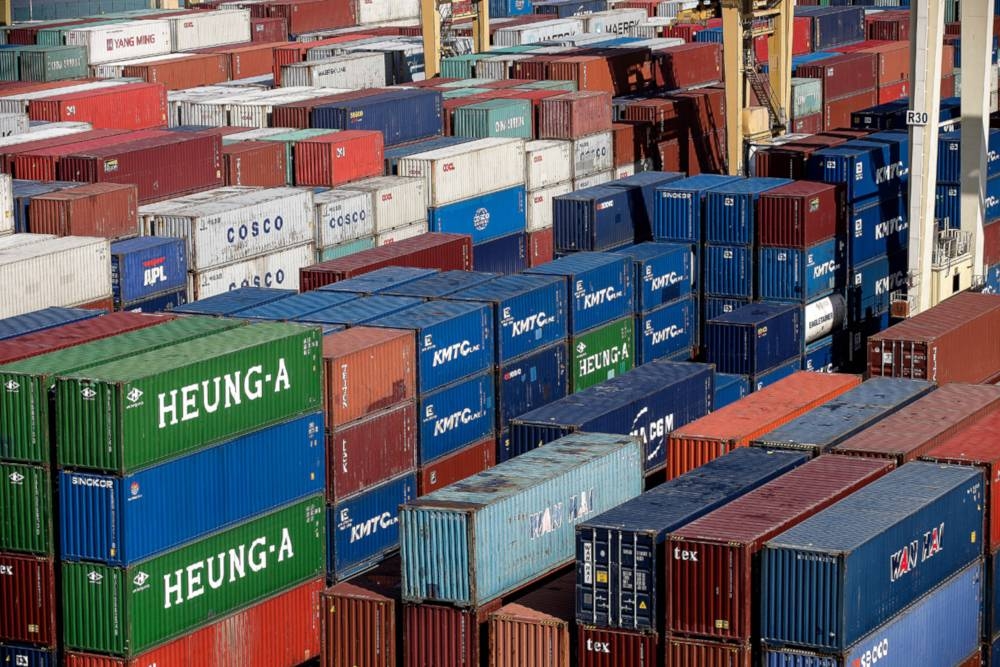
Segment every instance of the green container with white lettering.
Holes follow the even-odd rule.
[[[20,50],[20,81],[46,82],[84,78],[88,73],[88,61],[85,47],[79,46],[27,46]]]
[[[533,115],[531,100],[509,99],[496,99],[460,107],[454,110],[453,128],[455,136],[478,138],[496,137],[501,138],[520,138],[531,139],[533,135]]]
[[[0,551],[53,555],[52,482],[49,469],[45,467],[13,463],[0,463]]]
[[[571,337],[571,357],[570,392],[574,393],[618,376],[634,368],[634,318],[628,317],[586,331]]]
[[[247,326],[94,367],[59,378],[56,385],[56,429],[58,464],[63,467],[125,474],[282,421],[321,408],[321,329],[295,324],[266,322]]]
[[[0,460],[42,464],[50,464],[52,439],[50,430],[53,392],[57,376],[70,374],[80,370],[243,326],[244,321],[198,316],[193,316],[163,322],[154,326],[37,356],[0,366]]]
[[[323,495],[318,495],[126,568],[83,562],[62,562],[62,593],[63,637],[66,648],[129,657],[220,619],[233,612],[325,573],[325,511]]]

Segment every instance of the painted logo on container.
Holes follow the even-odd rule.
[[[651,417],[649,406],[643,406],[635,415],[629,435],[640,438],[647,453],[646,458],[648,462],[657,458],[665,443],[665,438],[674,428],[675,417],[673,413],[666,414],[659,417]],[[650,444],[656,442],[656,447],[649,451]],[[647,418],[647,422],[641,423]]]
[[[575,298],[578,302],[582,301],[581,310],[585,310],[603,305],[614,301],[623,297],[624,291],[611,286],[601,288],[592,292],[588,292],[582,280],[576,282]]]
[[[21,473],[15,471],[11,473],[8,477],[10,481],[13,485],[21,485],[25,478]]]
[[[3,385],[8,392],[15,393],[19,391],[20,385],[19,383],[13,380],[9,380]]]
[[[510,307],[505,307],[502,312],[501,327],[510,327],[512,337],[517,337],[530,332],[543,329],[545,326],[555,323],[556,317],[548,314],[544,311],[539,311],[520,319],[514,320]]]
[[[148,260],[142,263],[143,269],[143,287],[149,287],[167,281],[168,278],[166,274],[165,267],[166,258],[160,257]]]
[[[855,658],[851,663],[851,667],[871,667],[889,656],[889,642],[888,638],[883,638],[865,651],[859,658]]]
[[[380,531],[387,530],[397,525],[399,521],[398,516],[388,512],[382,512],[358,522],[353,521],[348,508],[342,508],[339,514],[338,530],[343,531],[350,530],[349,544],[353,544],[376,534]]]
[[[473,227],[478,231],[482,231],[486,229],[490,221],[490,211],[482,206],[475,211],[473,218]]]
[[[434,350],[432,360],[432,367],[438,367],[479,352],[482,348],[482,343],[473,343],[469,340],[463,340]],[[434,343],[430,335],[424,335],[424,345],[421,351],[425,352],[434,347]]]
[[[592,354],[587,355],[587,345],[580,341],[575,348],[579,359],[577,360],[579,377],[584,377],[609,368],[630,357],[629,344],[623,340],[621,346],[597,351]]]
[[[528,527],[530,539],[534,540],[556,531],[565,524],[572,524],[580,521],[594,512],[594,490],[591,488],[572,495],[567,501],[556,502],[535,513],[528,515]]]
[[[943,538],[945,526],[945,522],[941,522],[940,525],[924,532],[921,537],[912,541],[890,555],[890,581],[895,582],[916,569],[919,565],[933,557],[943,550]]]

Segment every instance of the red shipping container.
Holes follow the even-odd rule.
[[[139,232],[137,215],[138,203],[137,187],[131,184],[103,183],[95,183],[39,195],[30,199],[30,225],[32,233],[53,234],[60,236],[87,236],[113,239],[137,236]]]
[[[420,468],[418,476],[418,495],[422,496],[488,469],[495,465],[497,443],[495,439],[491,437],[433,461]]]
[[[51,647],[55,647],[58,639],[56,619],[58,601],[56,596],[55,567],[53,558],[0,552],[0,572],[5,573],[0,579],[0,641]]]
[[[122,76],[140,78],[145,82],[162,84],[168,91],[216,84],[229,79],[227,57],[223,54],[190,54],[183,59],[173,59],[126,66],[122,68]]]
[[[812,23],[810,17],[799,17],[793,18],[793,34],[792,55],[801,55],[813,52],[812,43]]]
[[[227,78],[231,80],[260,76],[271,73],[273,68],[273,53],[276,48],[287,45],[287,42],[256,43],[252,45],[226,45],[197,50],[198,53],[220,53],[226,58]]]
[[[342,0],[293,0],[286,2],[266,2],[265,6],[268,18],[284,18],[288,25],[288,34],[292,36],[327,29],[353,26],[355,22],[353,9],[354,3],[349,3]]]
[[[654,71],[652,58],[650,50],[645,48],[609,48],[607,49],[592,49],[585,53],[606,57],[611,76],[615,95],[633,94],[654,87]]]
[[[877,92],[873,89],[824,104],[824,130],[850,127],[851,121],[851,114],[856,111],[873,106],[877,103]]]
[[[6,340],[0,342],[0,364],[6,364],[26,358],[90,342],[111,336],[152,326],[174,319],[175,316],[168,314],[151,314],[127,312],[116,312],[92,319],[72,323]]]
[[[671,635],[750,643],[756,623],[752,620],[760,612],[755,594],[760,577],[757,555],[765,542],[891,471],[894,465],[886,460],[849,459],[825,454],[671,533],[666,551],[675,555],[667,560],[668,603],[666,607],[666,632]],[[685,554],[697,554],[697,559],[677,558]]]
[[[286,152],[284,144],[280,142],[248,141],[222,146],[224,165],[224,181],[227,186],[237,185],[267,187],[277,187],[286,185]]]
[[[682,171],[686,171],[691,175],[698,173],[725,173],[727,163],[727,139],[725,130],[721,129],[716,132],[700,137],[689,137],[687,141],[687,152],[686,159],[682,166]]]
[[[1000,220],[986,221],[983,227],[984,243],[984,254],[983,258],[985,266],[992,266],[1000,262]]]
[[[864,49],[862,52],[874,53],[876,57],[877,82],[879,87],[892,83],[909,80],[910,76],[910,48],[908,43],[900,42],[887,42]]]
[[[349,582],[338,583],[323,593],[321,600],[322,634],[320,663],[322,667],[397,667],[400,649],[397,644],[402,634],[399,563],[397,557],[384,562],[375,571],[364,574]]]
[[[327,499],[330,504],[334,504],[347,497],[404,473],[413,471],[416,467],[417,435],[416,407],[411,400],[398,406],[333,429],[327,437]]]
[[[624,116],[626,120],[652,124],[653,128],[660,134],[676,134],[682,127],[680,104],[677,100],[653,98],[630,103],[625,107]]]
[[[686,23],[676,23],[663,29],[663,37],[678,38],[682,39],[688,43],[693,43],[697,34],[702,31],[710,27],[706,24]]]
[[[747,446],[751,440],[788,422],[860,384],[860,377],[851,375],[804,372],[797,372],[788,377],[672,432],[668,442],[668,479],[674,478],[721,456],[738,447]]]
[[[842,219],[843,203],[835,185],[808,181],[798,181],[760,194],[757,214],[760,245],[771,246],[804,248],[834,237],[838,230],[838,221]]]
[[[821,80],[824,101],[831,102],[838,99],[851,96],[858,92],[874,89],[878,83],[876,54],[860,52],[835,56],[801,65],[795,71],[796,77],[812,78]]]
[[[21,179],[49,181],[56,180],[58,175],[58,165],[62,157],[86,152],[91,149],[129,142],[150,137],[167,136],[171,134],[168,130],[148,129],[135,132],[125,132],[113,135],[61,144],[42,149],[19,152],[12,160],[11,174],[16,178]]]
[[[98,310],[106,312],[111,312],[114,307],[113,295],[109,294],[108,296],[94,301],[78,304],[69,304],[73,307],[90,310]]]
[[[862,139],[866,137],[871,133],[869,130],[854,129],[849,126],[838,126],[825,131],[819,136],[826,136],[838,139],[845,140],[838,143],[833,143],[828,145],[838,145],[847,141],[858,139]]]
[[[833,453],[856,456],[890,458],[900,465],[920,457],[953,436],[989,415],[994,414],[1000,406],[1000,387],[989,385],[949,384],[944,385],[833,448]]]
[[[320,136],[297,142],[294,147],[294,162],[296,185],[332,187],[364,178],[382,175],[385,168],[383,155],[384,147],[382,133],[375,131],[351,130]]]
[[[844,137],[826,132],[822,132],[811,136],[800,138],[793,142],[782,146],[782,149],[805,147],[810,147],[814,149],[836,146],[846,143],[849,139]]]
[[[726,109],[725,90],[716,88],[705,88],[696,90],[673,94],[672,96],[678,103],[678,112],[683,123],[689,128],[693,135],[709,135],[726,126]]]
[[[542,100],[540,104],[540,112],[539,137],[545,139],[577,139],[585,136],[610,130],[612,113],[610,94],[603,92],[586,92],[582,91],[559,95]]]
[[[673,90],[709,84],[723,80],[721,45],[712,43],[695,43],[669,47],[654,53],[654,70],[656,86]]]
[[[877,104],[883,104],[896,101],[909,96],[910,81],[899,81],[901,82],[892,83],[879,87],[877,91]]]
[[[602,56],[568,56],[553,61],[548,64],[548,78],[555,80],[575,81],[579,91],[601,91],[606,92],[610,95],[616,93],[608,61]]]
[[[752,655],[752,648],[748,643],[736,644],[675,638],[669,638],[667,648],[667,664],[673,667],[749,667],[753,666]]]
[[[627,0],[624,2],[619,2],[616,6],[620,8],[641,9],[646,10],[648,18],[656,16],[656,12],[658,5],[661,0]]]
[[[118,86],[31,100],[28,106],[28,115],[31,120],[88,122],[96,129],[109,128],[130,129],[134,130],[167,126],[167,102],[166,89],[162,84],[132,83]]]
[[[286,19],[282,17],[271,17],[265,18],[257,17],[251,19],[251,41],[254,43],[270,43],[288,40],[288,23]]]
[[[946,77],[942,75],[941,82],[941,90],[940,94],[942,98],[955,97],[956,85],[954,74]]]
[[[814,134],[823,130],[823,123],[824,117],[822,112],[809,115],[799,118],[793,118],[791,121],[790,132],[797,134]]]
[[[577,639],[577,656],[579,667],[656,667],[661,663],[658,659],[659,645],[659,636],[653,632],[648,634],[600,628],[579,624]]]
[[[613,140],[614,162],[615,167],[620,167],[632,165],[636,162],[636,138],[635,125],[631,123],[613,123],[611,127],[613,134]]]
[[[553,230],[550,228],[533,232],[527,234],[529,247],[528,250],[528,259],[529,267],[535,267],[553,260],[554,247],[553,236]]]
[[[489,667],[570,667],[576,665],[575,656],[576,650],[575,595],[576,573],[573,571],[543,585],[535,587],[527,593],[514,596],[502,607],[489,615]]]
[[[909,41],[910,19],[910,9],[886,10],[865,16],[867,37],[871,40],[902,41]]]
[[[681,141],[677,138],[657,143],[657,166],[660,171],[682,171],[687,172],[684,165],[687,161],[686,150],[682,150]],[[695,163],[696,172],[688,172],[689,176],[699,175],[700,171]]]
[[[541,125],[541,104],[543,100],[559,96],[564,93],[556,90],[512,90],[504,91],[509,99],[519,99],[531,101],[533,110],[532,126],[535,130],[535,135],[537,138],[538,129]]]
[[[560,55],[539,55],[526,59],[515,61],[513,65],[512,78],[518,79],[537,80],[549,80],[549,64],[567,57]]]
[[[189,193],[220,187],[223,183],[221,137],[213,133],[172,133],[166,136],[156,137],[89,150],[84,154],[65,156],[58,164],[59,179],[87,182],[135,183],[138,187],[140,205]]]
[[[490,614],[502,605],[499,599],[475,609],[462,609],[430,604],[404,604],[404,667],[479,667],[488,653],[488,634],[486,623]]]
[[[324,579],[315,579],[253,605],[220,620],[129,659],[68,651],[62,664],[66,667],[189,667],[196,665],[255,667],[292,667],[315,658],[320,652],[320,596],[324,586]]]

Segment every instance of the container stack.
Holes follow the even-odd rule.
[[[538,137],[543,140],[559,140],[572,142],[571,157],[573,190],[580,190],[612,180],[614,176],[614,145],[612,133],[612,119],[611,94],[597,91],[579,91],[566,93],[542,99],[539,105],[539,126]],[[593,250],[606,248],[586,248]]]
[[[184,239],[157,237],[139,237],[111,244],[112,286],[115,310],[139,312],[162,312],[169,311],[187,302],[187,257]]]
[[[553,201],[555,197],[573,192],[573,145],[571,141],[553,140],[538,140],[529,142],[525,145],[526,203],[526,223],[527,239],[529,247],[540,243],[551,250],[541,263],[552,260],[553,238]],[[534,266],[533,255],[529,255],[529,266]]]
[[[753,391],[757,391],[800,370],[802,366],[803,310],[799,305],[768,303],[764,302],[747,305],[707,321],[705,332],[706,360],[714,364],[720,372],[745,376]]]

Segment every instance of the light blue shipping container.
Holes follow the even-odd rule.
[[[526,214],[525,191],[522,185],[437,207],[428,208],[428,231],[471,235],[473,244],[480,243],[515,233],[524,231],[526,226]]]
[[[761,247],[758,251],[757,273],[759,298],[769,300],[809,302],[843,287],[846,273],[846,244],[836,239],[830,239],[804,249],[784,247]]]
[[[632,261],[628,257],[613,253],[579,252],[530,269],[526,273],[533,274],[563,276],[570,306],[569,334],[576,334],[616,320],[630,314],[633,308],[634,290]]]
[[[369,236],[363,238],[332,246],[322,248],[318,251],[320,263],[346,256],[362,250],[370,249],[375,247],[375,242],[374,237]]]
[[[697,338],[698,316],[696,302],[692,297],[688,296],[652,310],[637,314],[635,327],[636,341],[635,345],[637,365],[645,364],[656,359],[668,357],[684,350],[691,354]]]
[[[403,506],[400,517],[403,600],[416,602],[437,601],[476,608],[574,560],[575,526],[642,493],[643,468],[640,442],[629,437],[600,434],[572,434]]]
[[[692,287],[695,283],[693,267],[694,259],[689,245],[677,243],[664,243],[649,242],[637,244],[615,252],[626,255],[632,259],[635,272],[633,280],[635,287],[635,312],[640,313],[691,295]]]
[[[791,117],[796,120],[807,116],[822,113],[823,104],[822,81],[818,79],[792,77],[791,81],[792,87],[792,96],[791,100],[792,108]]]
[[[479,441],[493,433],[495,425],[495,391],[493,373],[483,373],[421,395],[418,399],[418,417],[419,421],[418,442],[418,462],[422,465]]]
[[[705,251],[705,295],[751,299],[753,295],[754,272],[753,267],[754,254],[752,246],[740,245],[707,245]]]

